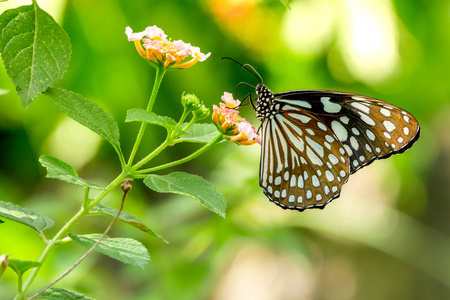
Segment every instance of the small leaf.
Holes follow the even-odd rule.
[[[176,140],[178,142],[182,142],[203,143],[207,143],[214,139],[218,134],[217,128],[212,124],[202,124],[196,123],[186,130],[186,133]]]
[[[30,227],[38,231],[42,231],[50,228],[54,225],[54,221],[47,217],[41,215],[37,213],[26,208],[21,207],[12,203],[0,201],[0,216],[7,219],[21,223]]]
[[[134,265],[142,268],[143,269],[150,259],[148,251],[142,243],[130,238],[110,238],[106,236],[95,249],[95,251],[102,253],[121,262]],[[99,234],[77,235],[73,233],[68,233],[69,237],[76,242],[87,248],[91,248],[103,234]]]
[[[55,157],[47,155],[42,155],[39,159],[41,165],[47,169],[47,176],[45,177],[58,179],[69,183],[86,187],[97,189],[103,189],[96,184],[87,181],[79,177],[75,169],[70,165],[62,161]]]
[[[147,123],[161,126],[170,129],[174,129],[177,124],[177,122],[171,118],[166,116],[161,116],[156,114],[152,112],[149,112],[143,109],[131,109],[127,111],[127,116],[125,122],[143,122]]]
[[[0,50],[6,71],[15,86],[23,106],[27,107],[36,96],[43,92],[57,81],[62,78],[68,67],[71,54],[71,44],[68,36],[52,17],[37,6],[36,1],[34,4],[5,11],[0,17]]]
[[[137,217],[127,212],[123,211],[120,214],[118,219],[144,232],[149,233],[167,243],[168,243],[164,238],[156,233],[152,230]],[[103,204],[99,203],[91,210],[90,214],[100,214],[109,216],[114,217],[117,215],[118,210],[109,207]]]
[[[144,183],[152,190],[162,193],[173,193],[188,196],[197,200],[208,209],[225,218],[226,203],[223,195],[210,183],[201,177],[187,173],[181,172],[175,172],[167,175],[156,175],[152,174],[144,179]]]
[[[95,104],[77,93],[59,88],[50,88],[45,93],[65,114],[82,125],[90,129],[105,139],[112,144],[116,151],[120,152],[120,136],[117,122],[101,108]]]
[[[59,300],[95,300],[82,294],[67,290],[66,289],[58,288],[51,287],[35,299]]]
[[[14,259],[9,259],[8,262],[9,263],[8,266],[20,277],[27,271],[32,268],[33,268],[37,267],[41,265],[41,263],[32,261],[26,261]]]

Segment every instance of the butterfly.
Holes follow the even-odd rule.
[[[324,90],[295,90],[275,94],[263,83],[260,75],[249,65],[241,65],[261,80],[255,89],[257,96],[256,105],[249,96],[257,118],[262,122],[259,129],[261,137],[261,150],[259,183],[264,193],[269,200],[285,209],[303,210],[311,208],[323,208],[334,199],[339,197],[343,185],[347,182],[350,175],[377,159],[383,159],[408,150],[420,137],[420,126],[412,114],[398,107],[378,99],[356,94]]]

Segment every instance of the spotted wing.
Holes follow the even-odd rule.
[[[416,119],[407,111],[383,101],[365,96],[332,91],[314,90],[301,90],[277,94],[275,100],[281,104],[289,105],[308,112],[314,115],[328,127],[332,129],[335,135],[343,145],[348,155],[350,162],[350,174],[378,159],[386,158],[394,154],[402,153],[408,149],[416,142],[420,135],[420,128]]]
[[[260,174],[260,185],[269,200],[286,209],[292,209],[303,210],[309,208],[322,208],[333,199],[338,197],[342,186],[347,180],[350,173],[348,155],[330,127],[326,126],[319,118],[308,112],[291,105],[277,105],[275,109],[283,108],[281,112],[263,120],[261,127],[262,144]]]
[[[348,180],[348,176],[377,159],[387,158],[391,155],[404,152],[413,145],[420,135],[420,128],[417,121],[410,113],[388,103],[372,98],[359,95],[331,91],[311,90],[304,90],[276,94],[273,108],[276,113],[264,119],[261,127],[262,143],[260,174],[260,184],[266,196],[272,201],[284,208],[302,210],[309,208],[322,208],[333,199],[339,196],[342,185]]]

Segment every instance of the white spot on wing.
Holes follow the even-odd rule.
[[[294,203],[295,201],[295,196],[294,195],[290,195],[288,201],[290,203]]]
[[[321,97],[321,101],[324,106],[324,111],[330,113],[337,113],[341,110],[341,106],[338,104],[334,103],[329,100],[332,98],[328,97]]]
[[[331,126],[333,131],[340,141],[344,141],[347,140],[348,134],[347,130],[344,127],[340,122],[336,121],[332,121]]]
[[[323,158],[324,154],[324,150],[322,146],[308,137],[306,137],[306,140],[308,144],[312,147],[319,156]]]
[[[277,99],[278,102],[281,102],[294,105],[300,106],[306,108],[312,108],[311,104],[305,101],[301,100],[293,100],[281,99]]]
[[[351,102],[350,105],[351,105],[359,110],[364,112],[368,114],[370,113],[370,108],[360,103],[356,102]],[[352,98],[355,99],[355,97]]]
[[[320,183],[316,175],[313,175],[312,178],[312,183],[314,187],[319,187],[320,185]]]
[[[340,117],[340,119],[343,123],[348,125],[349,121],[349,118],[347,116],[344,116]]]
[[[334,176],[328,169],[325,173],[326,177],[329,182],[332,182],[334,180]]]
[[[388,110],[384,108],[381,108],[380,111],[380,113],[387,117],[390,117],[391,116],[391,112]]]
[[[351,136],[350,139],[350,143],[352,147],[356,150],[358,150],[359,146],[359,145],[355,137],[353,136]]]
[[[386,129],[390,132],[391,132],[396,129],[396,127],[391,121],[385,120],[384,122],[383,120],[383,124]]]
[[[376,138],[374,134],[371,130],[367,129],[366,132],[367,137],[371,140],[374,141],[375,141],[375,137]]]
[[[374,120],[367,115],[361,112],[358,112],[360,116],[362,121],[363,121],[369,125],[370,125],[374,126],[375,124]]]
[[[323,165],[323,163],[317,155],[312,151],[310,147],[306,147],[306,153],[310,161],[314,164],[321,166]],[[323,148],[322,149],[323,151]]]

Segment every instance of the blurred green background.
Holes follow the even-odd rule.
[[[219,61],[222,56],[229,56],[243,63],[251,63],[262,75],[266,84],[275,92],[297,89],[333,89],[362,94],[385,100],[409,111],[416,116],[422,128],[422,135],[417,144],[403,155],[376,162],[353,175],[343,189],[342,196],[324,209],[301,212],[283,210],[267,200],[258,186],[259,146],[240,147],[232,143],[220,144],[203,156],[176,169],[201,175],[214,183],[228,200],[227,219],[222,219],[189,198],[153,193],[136,180],[124,208],[139,217],[171,243],[165,244],[124,224],[116,224],[109,235],[115,237],[130,237],[143,241],[153,258],[144,270],[119,263],[95,252],[57,286],[80,292],[97,299],[386,299],[450,299],[450,111],[449,98],[450,42],[449,1],[445,0],[296,0],[288,10],[280,1],[230,0],[96,0],[50,0],[37,2],[56,19],[69,34],[73,49],[69,71],[58,85],[77,92],[100,105],[119,121],[123,151],[128,156],[139,125],[124,122],[127,109],[146,106],[153,82],[154,70],[145,63],[123,33],[127,25],[140,32],[147,26],[158,25],[173,39],[181,39],[213,54],[208,60],[186,70],[169,72],[164,79],[155,107],[155,112],[176,118],[181,114],[180,96],[183,91],[193,93],[210,106],[219,102],[224,91],[233,92],[239,82],[258,83],[254,77],[229,61]],[[37,98],[27,110],[23,108],[3,67],[0,67],[0,88],[11,91],[0,96],[0,200],[16,203],[48,216],[57,221],[53,233],[76,212],[82,201],[83,189],[45,178],[45,171],[37,162],[41,154],[54,155],[76,167],[81,177],[104,186],[119,173],[120,165],[112,148],[92,133],[67,118],[44,95]],[[44,246],[32,229],[10,222],[0,224],[0,253],[8,253],[13,259],[36,260]],[[80,246],[70,243],[59,247],[52,253],[31,290],[37,290],[68,268],[84,251]],[[109,222],[107,217],[86,217],[75,229],[76,233],[102,232]],[[155,165],[183,157],[199,146],[183,144],[163,153],[154,161]],[[0,281],[0,299],[11,299],[15,291],[16,275],[9,270]],[[142,147],[148,151],[162,142],[164,131],[153,127],[147,133]],[[118,207],[121,195],[119,191],[104,200],[107,205]],[[257,127],[251,106],[240,110]],[[0,5],[1,11],[24,3],[12,0]],[[242,95],[250,91],[242,87]]]

